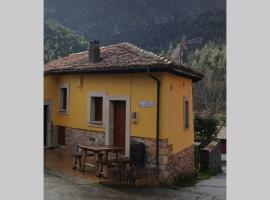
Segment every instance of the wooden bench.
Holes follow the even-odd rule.
[[[85,169],[85,167],[89,167],[96,168],[97,170],[97,165],[96,161],[101,160],[102,160],[104,153],[100,152],[98,153],[94,153],[92,152],[90,153],[94,155],[91,155],[95,157],[95,161],[91,162],[93,163],[88,163],[84,161],[83,165],[81,169],[81,171],[84,171]],[[86,157],[88,154],[87,152]]]
[[[117,167],[119,166],[115,163],[111,161],[107,160],[98,160],[97,162],[96,175],[99,176],[103,175],[104,178],[108,178],[109,176],[109,168],[112,168]]]
[[[82,153],[78,152],[74,152],[72,155],[74,158],[74,164],[72,169],[76,170],[76,169],[80,170],[81,169],[81,165]],[[92,153],[87,153],[86,157],[87,156],[91,157],[95,155],[91,152]]]

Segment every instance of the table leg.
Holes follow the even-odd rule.
[[[95,153],[95,155],[96,167],[95,165],[96,176],[100,177],[98,176],[100,176],[100,173],[101,169],[100,171],[101,165],[101,163],[97,162],[98,157],[96,155]]]
[[[102,174],[102,169],[103,167],[101,163],[97,162],[98,161],[102,160],[102,153],[101,155],[99,151],[98,153],[95,153],[96,169],[95,167],[96,171],[96,175],[99,176],[100,176],[101,172]]]
[[[108,151],[106,151],[105,158],[105,160],[108,160]]]
[[[81,170],[81,157],[79,157],[79,161],[78,159],[79,165],[78,170]]]

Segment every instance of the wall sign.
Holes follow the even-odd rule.
[[[139,103],[139,107],[153,107],[154,106],[154,102],[152,101],[141,101],[140,99]]]

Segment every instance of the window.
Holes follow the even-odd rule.
[[[189,128],[189,101],[188,97],[184,97],[184,128]]]
[[[95,123],[100,124],[102,123],[103,111],[103,97],[97,96],[91,96],[91,100],[90,115],[90,123]]]
[[[60,85],[59,92],[59,111],[62,113],[67,113],[68,109],[68,94],[69,96],[68,86],[66,85],[62,85],[61,87]]]

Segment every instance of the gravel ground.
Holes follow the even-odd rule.
[[[68,179],[64,177],[60,177],[55,175],[50,172],[45,170],[44,179],[44,190],[45,200],[87,200],[91,199],[104,200],[122,200],[126,199],[133,200],[145,199],[150,200],[162,200],[166,199],[179,200],[226,200],[226,174],[224,173],[211,178],[211,179],[202,181],[194,186],[175,189],[162,188],[152,187],[154,188],[142,187],[129,187],[113,188],[100,185],[88,184],[84,182],[76,181]]]

